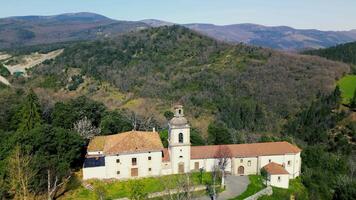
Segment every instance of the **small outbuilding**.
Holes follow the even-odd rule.
[[[270,163],[263,167],[266,171],[267,173],[267,184],[275,187],[284,188],[288,188],[289,186],[289,176],[290,176],[288,172],[282,165],[272,162],[270,162]]]

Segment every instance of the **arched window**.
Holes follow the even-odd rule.
[[[179,133],[179,143],[183,143],[183,133]]]

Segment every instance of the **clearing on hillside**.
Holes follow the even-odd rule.
[[[338,84],[340,88],[342,95],[341,93],[343,103],[348,104],[352,98],[356,89],[356,75],[347,75],[338,81]]]

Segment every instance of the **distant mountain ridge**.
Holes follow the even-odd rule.
[[[135,30],[139,30],[150,26],[142,22],[120,21],[111,19],[101,15],[90,13],[70,13],[51,16],[29,16],[11,17],[0,19],[0,48],[9,48],[23,46],[42,44],[46,44],[62,42],[94,39],[102,37],[106,37]]]
[[[279,26],[271,27],[253,24],[239,24],[220,26],[209,24],[185,24],[184,26],[207,35],[216,39],[229,42],[236,43],[242,42],[248,44],[276,49],[293,51],[297,50],[310,49],[324,48],[356,40],[356,31],[323,31],[312,29],[296,29],[286,26]]]
[[[111,19],[99,14],[82,12],[83,13],[72,13],[50,16],[25,16],[4,18],[0,19],[0,49],[23,46],[72,41],[97,39],[97,38],[114,36],[120,34],[152,27],[167,26],[174,25],[175,23],[153,19],[147,19],[139,21],[122,21]],[[233,43],[242,43],[276,49],[282,50],[295,51],[324,48],[348,42],[356,41],[356,30],[346,31],[323,31],[312,29],[296,29],[286,26],[278,26],[272,27],[253,24],[244,24],[220,25],[197,23],[191,24],[181,24],[181,25],[218,40]]]

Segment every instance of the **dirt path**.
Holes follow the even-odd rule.
[[[11,55],[4,53],[0,52],[0,60],[5,60],[11,57]]]
[[[45,61],[46,60],[52,59],[56,57],[62,53],[63,51],[63,49],[58,49],[60,50],[53,51],[46,54],[42,54],[28,55],[24,57],[25,62],[11,66],[7,65],[3,65],[11,72],[9,73],[13,74],[16,72],[22,72],[26,77],[26,69],[29,69]]]
[[[0,82],[4,83],[6,85],[10,86],[11,85],[8,81],[7,79],[0,75]]]

